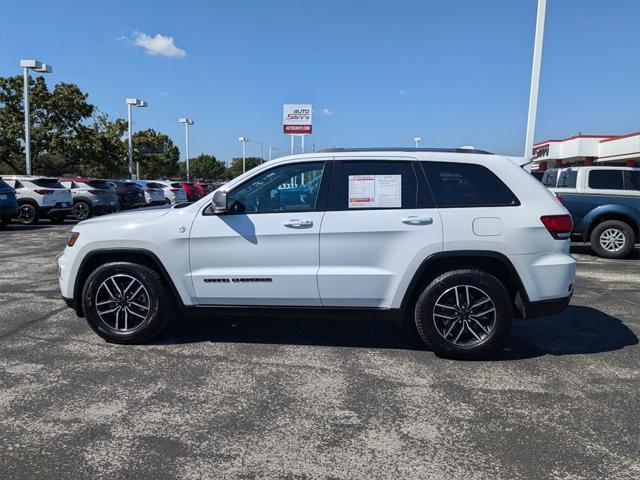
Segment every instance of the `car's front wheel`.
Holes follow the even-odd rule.
[[[155,271],[145,266],[127,262],[113,262],[101,266],[91,273],[85,284],[82,295],[83,308],[89,324],[96,333],[109,342],[127,344],[143,343],[158,335],[165,327],[173,316],[175,307],[172,301],[173,297],[162,277]]]
[[[437,355],[450,358],[465,359],[478,359],[494,353],[502,347],[511,330],[513,311],[511,299],[504,285],[492,275],[484,271],[465,269],[447,272],[434,279],[424,290],[418,299],[415,310],[415,320],[417,329],[422,339],[429,344]]]
[[[19,206],[18,211],[17,218],[20,223],[27,225],[32,225],[37,224],[39,219],[38,212],[36,206],[30,203],[26,203]]]

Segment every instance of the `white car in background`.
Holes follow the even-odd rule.
[[[166,201],[163,186],[153,181],[137,180],[136,183],[137,184],[144,189],[145,199],[147,206],[161,205],[166,203]]]
[[[165,202],[169,204],[173,204],[180,203],[188,201],[186,192],[185,192],[180,183],[167,180],[157,181],[152,181],[162,186],[165,198]]]
[[[22,224],[37,224],[40,218],[45,217],[55,223],[62,223],[71,210],[73,204],[71,191],[61,185],[57,178],[51,178],[39,176],[7,175],[3,175],[3,180],[16,191],[16,197],[18,204],[17,220]]]

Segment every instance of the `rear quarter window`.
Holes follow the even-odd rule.
[[[622,170],[592,170],[588,172],[588,186],[592,189],[598,189],[623,190],[623,174]]]
[[[575,188],[577,181],[577,170],[564,170],[559,176],[557,186],[559,188]]]
[[[492,206],[512,206],[519,205],[519,201],[506,185],[489,170],[481,165],[447,162],[421,162],[438,207],[469,207]]]
[[[558,179],[558,170],[556,169],[551,169],[546,171],[545,172],[542,179],[543,186],[544,185],[548,187],[555,187],[557,183]]]
[[[640,191],[640,171],[632,170],[624,171],[624,184],[625,190],[631,190]]]
[[[39,187],[48,188],[58,188],[60,189],[65,188],[58,180],[54,179],[35,179],[30,182]]]

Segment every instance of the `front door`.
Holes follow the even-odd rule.
[[[215,215],[204,212],[196,218],[192,227],[190,242],[191,275],[195,291],[201,305],[228,305],[319,306],[320,302],[316,277],[319,264],[319,232],[324,212],[323,181],[325,170],[325,161],[314,161],[303,163],[292,163],[273,167],[258,174],[234,188],[227,195],[229,209],[227,213]]]

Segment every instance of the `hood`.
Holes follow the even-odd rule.
[[[80,226],[95,224],[116,223],[139,223],[164,216],[172,210],[172,206],[160,206],[158,207],[152,207],[115,213],[89,219],[83,221],[78,224]]]

